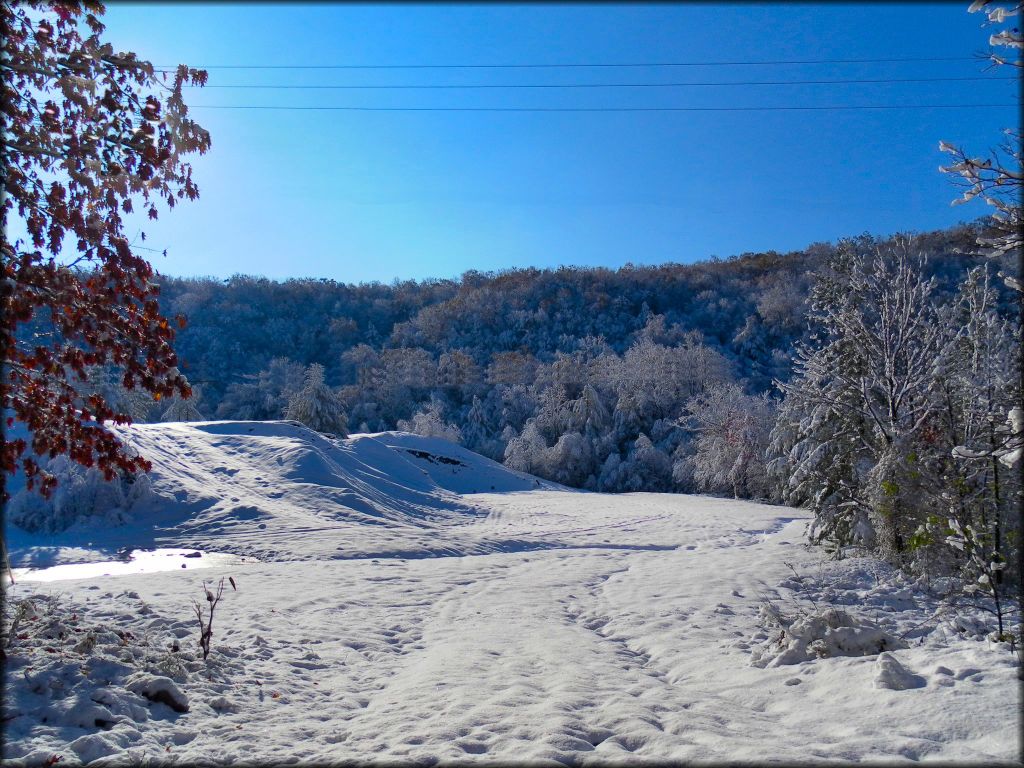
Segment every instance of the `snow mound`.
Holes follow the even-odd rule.
[[[877,654],[887,650],[907,647],[906,643],[891,635],[871,620],[854,616],[840,609],[831,608],[795,616],[787,616],[770,604],[763,604],[760,610],[762,619],[767,625],[775,624],[780,630],[773,640],[751,653],[751,664],[760,667],[774,667],[799,663],[817,658],[844,656],[863,656]]]
[[[487,514],[463,493],[569,489],[515,471],[447,441],[403,433],[358,434],[344,440],[321,434],[293,421],[218,421],[208,422],[140,424],[109,428],[152,463],[152,471],[128,487],[122,479],[108,484],[66,466],[54,500],[47,501],[22,490],[7,519],[22,529],[12,529],[11,549],[28,565],[53,565],[72,557],[81,561],[83,539],[102,539],[106,547],[153,548],[172,543],[264,559],[330,559],[381,556],[428,556],[479,553],[512,547],[508,542],[484,541],[461,525]]]
[[[165,704],[177,712],[189,712],[189,703],[188,698],[170,678],[162,676],[156,676],[144,673],[137,673],[126,681],[125,688],[130,691],[140,695],[152,702]]]
[[[877,672],[874,682],[876,688],[895,690],[903,690],[924,687],[927,683],[925,678],[907,670],[891,652],[884,652],[877,658]]]

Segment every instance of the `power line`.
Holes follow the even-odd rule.
[[[655,88],[705,86],[768,86],[791,85],[856,84],[990,81],[1007,81],[1018,80],[1017,76],[1009,77],[968,76],[964,77],[912,78],[891,78],[819,80],[696,82],[648,83],[603,83],[539,84],[427,84],[381,85],[347,84],[335,85],[299,84],[217,84],[187,87],[196,88],[291,90],[422,90],[445,89],[560,89],[627,88]]]
[[[983,104],[878,105],[783,106],[758,107],[576,107],[374,107],[332,106],[239,105],[191,105],[192,109],[306,111],[392,112],[734,112],[757,111],[813,111],[836,110],[889,110],[994,108],[1019,107],[1019,104]]]
[[[633,62],[611,63],[524,63],[502,64],[284,64],[280,65],[228,64],[192,66],[199,69],[400,69],[542,69],[565,68],[630,68],[663,67],[725,66],[798,65],[829,64],[935,62],[964,61],[978,61],[989,57],[921,57],[842,59],[811,59],[789,60],[676,62],[651,62],[645,63]],[[163,65],[159,69],[174,71],[175,66]]]

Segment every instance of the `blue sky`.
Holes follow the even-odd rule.
[[[174,275],[324,277],[346,282],[456,276],[465,271],[528,266],[654,264],[772,249],[784,251],[847,235],[935,229],[986,214],[983,203],[951,208],[956,190],[937,169],[946,157],[936,149],[941,138],[983,152],[1000,142],[1000,129],[1017,123],[1016,109],[717,112],[383,112],[214,110],[200,105],[448,107],[695,107],[1011,103],[1018,87],[974,60],[941,62],[548,69],[210,69],[210,85],[403,85],[656,83],[988,76],[989,81],[660,88],[361,90],[290,90],[209,88],[188,93],[196,117],[212,134],[213,150],[193,162],[202,197],[146,224],[147,244],[169,253],[153,260],[159,271]],[[553,5],[147,4],[109,3],[107,39],[160,65],[496,64],[697,62],[969,56],[987,50],[988,30],[964,2],[935,5]]]

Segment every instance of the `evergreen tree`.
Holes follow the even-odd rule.
[[[286,418],[297,421],[312,429],[340,437],[346,437],[348,428],[347,419],[343,403],[340,398],[324,381],[324,366],[314,363],[307,368],[303,388],[292,396],[287,407]]]

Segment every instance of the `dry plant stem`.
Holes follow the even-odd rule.
[[[193,608],[199,622],[200,630],[200,636],[199,643],[203,651],[204,660],[208,658],[213,631],[212,626],[215,609],[224,592],[224,578],[221,577],[215,594],[208,589],[204,580],[203,585],[207,603],[209,603],[208,612],[204,620],[204,611],[199,601],[193,601]]]
[[[804,577],[800,575],[794,566],[789,562],[784,562],[784,565],[790,569],[794,575],[794,577],[800,587],[800,592],[804,594],[811,603],[815,610],[816,611],[821,611],[817,603],[811,595],[804,582]]]

